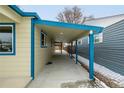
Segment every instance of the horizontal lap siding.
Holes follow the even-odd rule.
[[[15,31],[16,35],[16,55],[12,56],[10,55],[2,56],[1,54],[0,59],[0,77],[20,77],[18,76],[24,77],[28,77],[26,76],[30,77],[30,69],[31,71],[30,67],[31,59],[30,61],[31,57],[31,18],[24,17],[23,19],[22,17],[21,23],[16,23],[16,27],[15,25],[16,29]],[[3,16],[2,21],[0,18],[0,23],[7,23],[5,22],[10,23],[15,21],[8,20],[5,16],[5,19]]]
[[[44,66],[46,63],[46,61],[47,63],[52,55],[53,46],[52,48],[51,45],[49,38],[47,36],[47,48],[41,48],[41,43],[40,45],[41,40],[40,42],[41,37],[40,39],[40,33],[41,29],[39,29],[36,25],[35,30],[35,76],[37,77],[40,72],[43,71]]]
[[[103,34],[103,43],[95,44],[95,62],[108,68],[111,70],[112,70],[123,75],[124,75],[124,20],[121,21],[116,23],[112,25],[105,28],[104,27]],[[82,46],[79,46],[79,55],[84,56],[82,57],[88,58],[88,42],[87,44],[85,43],[84,42]],[[87,39],[83,39],[85,42],[89,40]]]
[[[82,44],[84,45],[78,45],[78,53],[79,55],[84,57],[88,59],[89,55],[88,57],[89,53],[89,49],[88,46],[89,48],[88,43],[88,37],[84,37],[82,41]]]
[[[39,72],[43,69],[44,63],[44,52],[45,52],[43,48],[40,47],[40,28],[39,30],[36,26],[35,29],[35,76],[37,76]]]

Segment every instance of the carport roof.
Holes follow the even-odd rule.
[[[53,39],[57,42],[69,42],[77,39],[83,36],[84,36],[88,35],[90,30],[91,30],[95,33],[100,33],[102,31],[103,27],[92,26],[80,24],[73,24],[69,23],[59,22],[44,20],[34,20],[33,23],[41,29]]]
[[[94,33],[100,33],[102,31],[103,27],[95,26],[88,25],[80,24],[76,24],[61,22],[52,21],[44,20],[34,20],[34,23],[37,24],[51,26],[61,27],[68,28],[81,30],[85,30],[90,31],[91,30],[96,32]]]
[[[60,27],[69,28],[81,30],[86,30],[90,31],[91,30],[95,31],[95,33],[100,33],[102,31],[103,27],[95,26],[88,25],[80,24],[74,24],[70,23],[58,22],[54,21],[42,20],[34,20],[34,23],[37,24],[46,25],[51,26],[55,26]]]

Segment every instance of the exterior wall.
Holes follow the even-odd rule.
[[[9,18],[4,16],[5,15],[0,14],[0,22],[15,22]]]
[[[6,5],[0,5],[0,13],[5,16],[11,19],[16,22],[20,23],[22,19],[22,17],[15,12]]]
[[[21,23],[17,23],[15,24],[16,30],[15,29],[16,37],[16,55],[0,55],[0,77],[27,77],[27,76],[30,77],[30,69],[31,65],[30,67],[31,59],[30,61],[31,57],[30,59],[31,53],[31,47],[30,49],[31,45],[31,18],[30,18],[25,17],[21,18]],[[1,15],[2,18],[0,18],[0,23],[11,23],[11,22],[15,23],[15,21],[13,21],[6,17]],[[15,19],[19,19],[17,18],[15,17]],[[9,14],[9,11],[8,12]]]
[[[124,20],[121,21],[116,23],[109,26],[105,28],[104,27],[103,34],[103,43],[99,43],[95,44],[95,62],[101,65],[106,67],[111,70],[122,75],[124,75]],[[89,50],[88,47],[88,38],[86,37],[84,38],[83,39],[83,45],[78,48],[79,55],[84,56],[82,57],[88,58],[89,53],[88,50]]]
[[[124,19],[124,14],[120,14],[120,15],[111,16],[109,17],[99,18],[93,19],[95,20],[86,21],[84,24],[97,26],[106,27],[119,21]]]
[[[35,27],[35,76],[37,77],[40,72],[43,71],[44,65],[48,62],[51,57],[53,53],[54,48],[52,46],[51,48],[51,43],[49,39],[49,37],[47,37],[47,48],[41,48],[40,41],[41,43],[40,38],[41,40],[40,36],[41,32],[40,33],[41,29],[37,27]]]

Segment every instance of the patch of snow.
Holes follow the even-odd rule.
[[[106,85],[106,84],[95,77],[95,80],[99,83],[105,88],[111,88]]]
[[[119,74],[120,73],[117,73],[105,67],[94,62],[94,71],[100,73],[106,77],[110,78],[111,79],[116,80],[119,84],[120,85],[124,85],[124,76]],[[89,60],[83,57],[78,55],[78,60],[82,63],[89,67]],[[75,56],[77,55],[73,54],[74,57],[77,57]]]

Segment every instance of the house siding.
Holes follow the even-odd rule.
[[[88,25],[97,26],[106,27],[115,23],[124,19],[124,14],[119,14],[121,15],[117,15],[105,17],[101,18],[97,18],[93,20],[85,21],[84,24]]]
[[[104,27],[103,34],[103,43],[99,43],[95,44],[95,62],[110,69],[111,70],[122,75],[124,75],[124,20],[120,21],[105,28]],[[84,57],[88,59],[89,54],[88,54],[89,52],[88,37],[84,37],[82,43],[82,45],[79,45],[78,52],[79,55]]]
[[[0,13],[5,16],[9,18],[18,23],[21,23],[22,19],[23,18],[14,11],[6,5],[1,5],[0,8]],[[1,20],[2,20],[2,19],[1,18]]]
[[[40,72],[43,71],[44,67],[44,65],[48,62],[51,57],[53,53],[54,47],[51,47],[51,43],[49,37],[47,37],[47,47],[45,48],[41,48],[41,40],[40,36],[41,32],[41,29],[36,26],[35,27],[35,77],[37,77]]]
[[[30,55],[31,51],[31,18],[29,17],[22,17],[21,23],[16,23],[16,22],[12,20],[7,18],[7,17],[2,16],[1,15],[2,19],[0,19],[0,23],[15,23],[15,34],[16,32],[15,36],[16,42],[15,42],[16,44],[15,48],[16,50],[15,55],[0,55],[0,77],[30,77],[30,73],[31,67],[30,69],[31,59]]]

